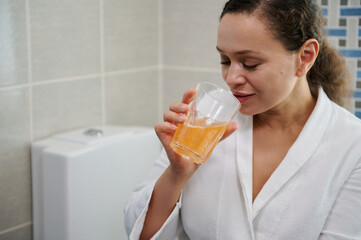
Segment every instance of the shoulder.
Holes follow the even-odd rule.
[[[359,166],[361,159],[361,120],[359,119],[352,113],[346,109],[328,100],[329,104],[327,104],[328,111],[327,121],[322,123],[326,124],[324,133],[318,146],[318,152],[322,154],[322,156],[327,158],[327,164],[333,163],[330,165],[338,166],[339,171],[346,171],[344,176],[348,176],[351,171]]]
[[[354,151],[358,152],[359,157],[361,157],[361,119],[358,118],[353,114],[346,109],[332,102],[331,103],[331,113],[329,121],[326,129],[326,135],[328,140],[337,142],[338,146],[346,151]]]
[[[334,125],[334,127],[342,129],[346,131],[352,135],[359,135],[361,138],[361,119],[358,118],[353,114],[346,109],[338,105],[331,101],[331,105],[332,109],[330,122]]]

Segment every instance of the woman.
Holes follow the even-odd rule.
[[[221,58],[223,77],[230,89],[242,104],[241,110],[206,163],[200,167],[176,154],[168,145],[178,124],[185,120],[183,116],[188,110],[188,104],[195,92],[193,88],[184,94],[182,103],[174,103],[164,115],[164,122],[157,124],[155,130],[164,147],[161,158],[157,161],[147,181],[134,191],[126,208],[126,227],[131,239],[175,239],[177,235],[182,239],[255,239],[259,240],[296,239],[361,239],[361,121],[335,103],[341,104],[347,93],[348,76],[344,61],[329,45],[323,37],[322,15],[315,0],[232,0],[227,2],[222,12],[218,32],[217,49]]]

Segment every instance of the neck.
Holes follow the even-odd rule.
[[[299,79],[299,86],[295,86],[295,87],[291,94],[282,102],[275,107],[263,113],[258,114],[254,116],[254,126],[256,127],[267,126],[273,129],[281,129],[294,128],[296,124],[296,126],[303,127],[311,114],[313,110],[316,103],[316,99],[312,95],[310,90],[306,79]]]

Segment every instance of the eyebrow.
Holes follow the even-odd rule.
[[[248,50],[244,50],[242,51],[238,51],[234,53],[237,55],[242,55],[251,53],[258,54],[260,53],[258,51]],[[216,47],[217,51],[219,51],[220,53],[224,53],[223,52],[217,45]]]

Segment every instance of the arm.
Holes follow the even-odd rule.
[[[182,123],[186,120],[182,115],[187,113],[189,108],[188,104],[195,94],[195,89],[186,91],[183,97],[182,103],[177,103],[171,104],[169,110],[164,113],[164,122],[159,123],[155,126],[155,130],[167,154],[170,164],[156,182],[154,187],[148,210],[140,237],[141,240],[146,239],[150,239],[163,225],[171,214],[177,203],[183,188],[186,183],[194,173],[199,166],[175,153],[169,145],[174,134],[178,124]]]
[[[151,170],[148,174],[145,181],[134,189],[125,207],[124,212],[124,220],[125,226],[129,239],[134,240],[139,239],[145,220],[149,207],[149,205],[157,179],[160,179],[160,176],[165,172],[169,165],[169,162],[166,154],[163,149],[160,156],[154,164]],[[176,235],[178,231],[182,231],[182,227],[180,223],[179,210],[181,206],[181,201],[179,201],[174,208],[173,211],[168,218],[166,224],[163,224],[163,230],[158,232],[156,238],[159,239],[174,239],[173,235]]]
[[[141,187],[133,193],[126,210],[127,214],[126,219],[133,219],[128,221],[128,236],[130,233],[130,239],[149,239],[153,237],[157,239],[172,239],[181,224],[179,215],[179,211],[181,204],[179,200],[183,187],[195,172],[199,166],[175,153],[169,145],[174,134],[178,124],[184,122],[185,118],[180,116],[187,113],[189,108],[188,104],[191,100],[195,93],[195,89],[190,89],[184,94],[182,103],[175,103],[170,106],[170,110],[164,113],[164,121],[155,126],[156,133],[164,148],[162,161],[155,164],[152,171],[158,174],[151,174],[150,181]],[[234,121],[229,126],[222,139],[226,138],[239,127]]]
[[[148,211],[145,220],[142,232],[140,238],[141,240],[145,239],[149,239],[161,228],[164,223],[168,218],[174,209],[179,198],[184,185],[187,181],[188,177],[177,176],[177,175],[173,173],[171,167],[168,167],[165,171],[160,177],[157,181],[154,187],[152,196],[150,201]]]
[[[180,196],[182,190],[184,186],[198,168],[199,166],[175,153],[169,145],[174,134],[178,124],[183,123],[186,119],[183,115],[187,113],[189,108],[188,104],[190,103],[195,94],[195,89],[190,89],[184,93],[183,98],[181,103],[177,103],[171,104],[169,110],[164,113],[164,121],[155,126],[155,130],[167,154],[170,163],[168,168],[163,173],[156,182],[149,205],[149,207],[140,237],[141,240],[145,239],[149,239],[156,234],[166,221],[172,212],[176,205]],[[237,123],[231,123],[222,138],[223,139],[227,137],[235,131],[238,127]]]
[[[351,173],[349,177],[343,186],[332,208],[319,238],[319,240],[348,240],[361,239],[361,158],[358,165]]]

